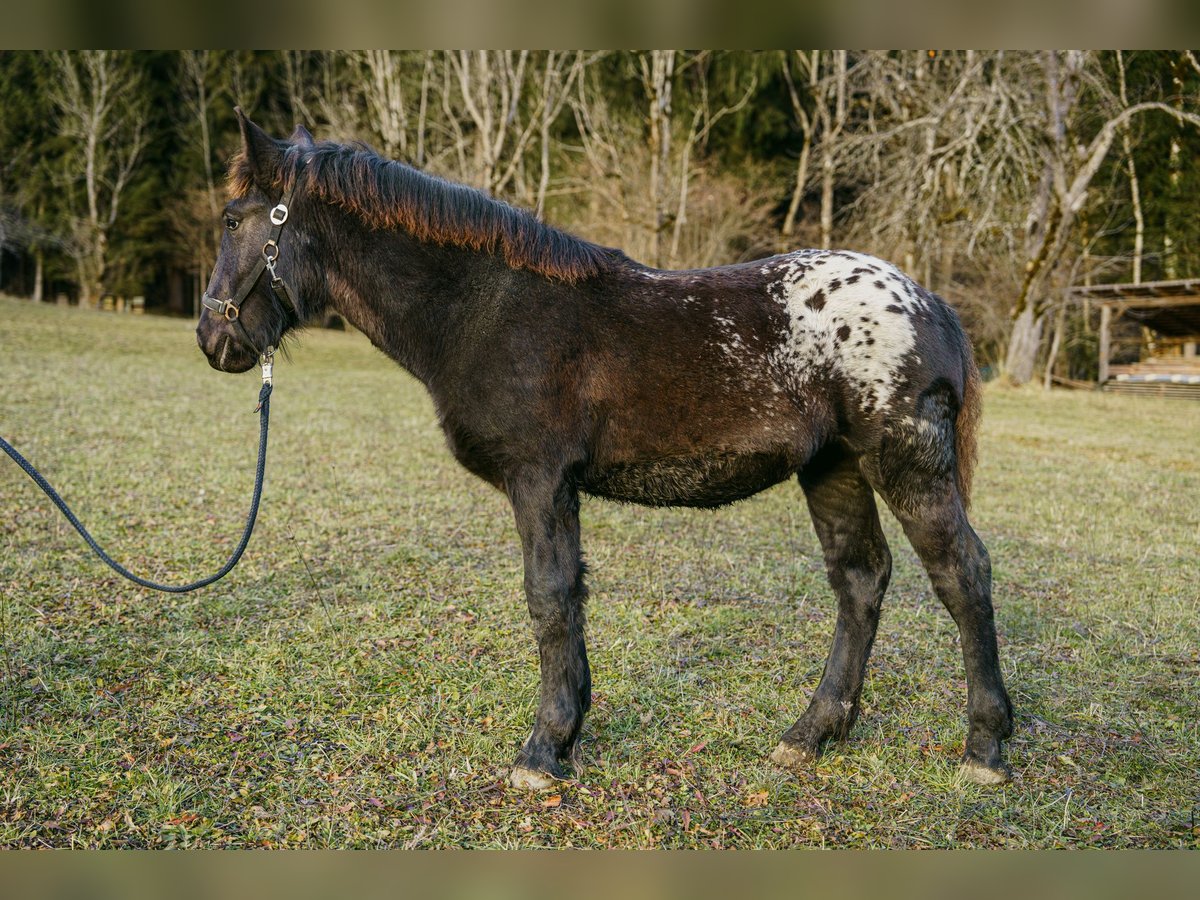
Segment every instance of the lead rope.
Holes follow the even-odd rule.
[[[0,436],[0,445],[53,502],[101,560],[123,577],[143,587],[167,593],[187,593],[209,585],[221,579],[236,566],[247,547],[255,526],[264,481],[271,396],[273,385],[272,373],[274,348],[269,347],[261,358],[263,384],[259,394],[257,411],[260,416],[260,433],[254,491],[244,530],[239,544],[219,571],[209,577],[181,586],[164,585],[139,577],[114,560],[101,548],[58,493],[27,459]]]

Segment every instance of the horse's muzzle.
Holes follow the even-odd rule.
[[[232,335],[227,328],[222,328],[220,322],[212,326],[204,320],[209,317],[203,316],[197,330],[197,343],[213,368],[226,373],[240,373],[252,369],[257,361],[257,354]]]

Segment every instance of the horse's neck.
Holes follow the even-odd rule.
[[[349,238],[323,273],[332,307],[369,338],[372,343],[430,387],[449,363],[461,335],[469,332],[480,303],[487,301],[488,285],[495,281],[495,264],[479,253],[459,248],[423,245],[395,231],[368,231]]]

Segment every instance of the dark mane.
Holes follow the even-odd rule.
[[[609,250],[538,221],[531,213],[485,195],[482,191],[424,173],[402,162],[386,159],[364,147],[322,142],[303,155],[295,146],[288,149],[274,186],[285,189],[293,184],[300,172],[300,189],[358,215],[371,228],[401,228],[419,240],[458,246],[500,254],[510,267],[527,269],[569,283],[600,273],[607,265]],[[230,162],[229,187],[234,197],[244,196],[253,185],[252,166],[242,150]]]

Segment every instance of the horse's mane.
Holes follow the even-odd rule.
[[[500,254],[510,267],[527,269],[569,283],[600,273],[606,266],[611,251],[538,221],[531,213],[495,199],[481,191],[425,173],[402,162],[385,159],[365,146],[320,142],[312,150],[291,146],[285,154],[274,186],[286,190],[300,178],[299,189],[357,215],[371,228],[401,228],[417,239]],[[255,182],[252,164],[243,149],[232,159],[229,170],[229,189],[236,198],[247,194]]]

